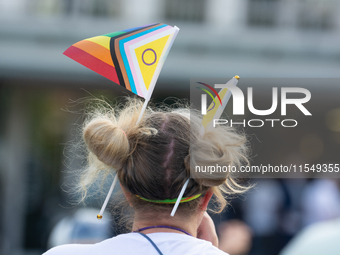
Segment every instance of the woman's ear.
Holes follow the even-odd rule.
[[[213,191],[210,189],[209,189],[204,196],[205,197],[202,197],[201,201],[199,206],[202,211],[205,211],[207,209],[208,205],[209,202],[213,194]]]
[[[122,183],[119,183],[124,195],[126,198],[130,206],[130,207],[134,207],[133,206],[131,202],[132,193],[126,190],[121,184]]]

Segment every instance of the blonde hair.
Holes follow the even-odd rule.
[[[200,115],[189,111],[188,106],[178,109],[166,109],[162,107],[149,107],[144,114],[142,119],[137,126],[136,123],[143,104],[142,100],[129,98],[124,106],[115,108],[99,106],[89,112],[88,117],[83,126],[83,138],[88,149],[87,166],[82,175],[80,186],[83,192],[83,200],[87,194],[87,189],[97,178],[104,178],[113,171],[117,173],[120,184],[133,194],[152,200],[176,199],[186,179],[191,178],[183,197],[188,197],[199,194],[203,194],[211,187],[218,203],[217,212],[222,211],[227,204],[226,200],[230,195],[244,192],[249,188],[238,184],[232,173],[224,172],[213,174],[205,173],[198,175],[194,173],[195,166],[223,165],[238,166],[247,162],[247,149],[245,135],[239,133],[233,128],[227,126],[215,128],[208,132],[200,132],[202,120]],[[132,202],[136,210],[148,208],[155,208],[168,210],[169,205],[151,203],[133,196]],[[178,212],[192,212],[192,209],[197,208],[199,198],[180,205]]]

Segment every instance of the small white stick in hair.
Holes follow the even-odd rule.
[[[98,219],[102,219],[102,216],[105,209],[111,196],[115,186],[118,179],[118,177],[117,172],[115,176],[112,184],[109,191],[103,204],[99,214],[97,216]]]
[[[149,100],[146,99],[144,102],[144,103],[141,110],[140,114],[136,123],[137,126],[141,120],[144,113],[148,104]]]
[[[172,211],[170,215],[171,215],[173,218],[176,212],[180,202],[183,196],[187,186],[189,182],[190,178],[188,178],[183,186],[181,191],[179,195]]]

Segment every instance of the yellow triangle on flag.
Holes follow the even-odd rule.
[[[158,63],[162,55],[162,53],[168,40],[170,36],[171,35],[168,35],[148,43],[135,49],[135,53],[138,61],[139,66],[144,82],[146,88],[148,91],[153,76],[158,65]]]

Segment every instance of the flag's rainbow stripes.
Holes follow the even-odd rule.
[[[134,28],[90,38],[81,41],[74,44],[65,51],[64,54],[74,60],[140,96],[149,99],[151,95],[162,66],[175,38],[179,29],[165,24],[158,23]]]

